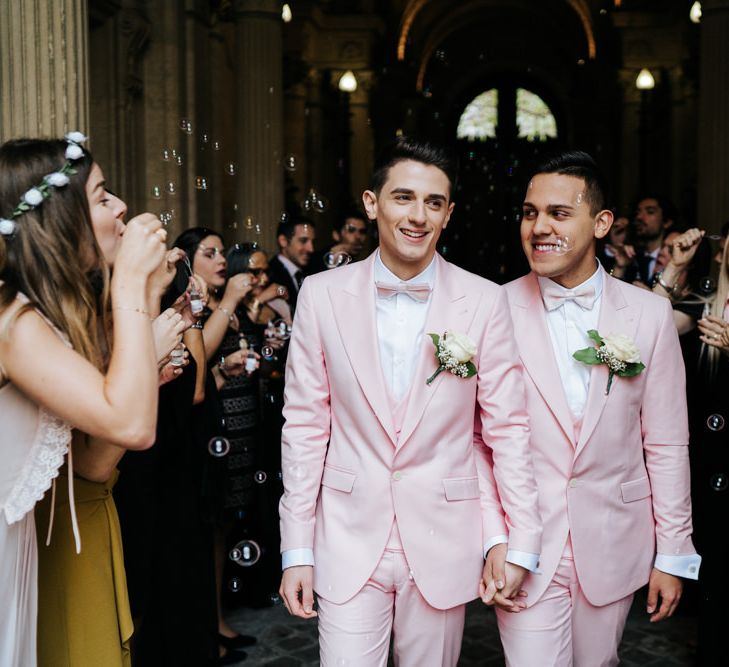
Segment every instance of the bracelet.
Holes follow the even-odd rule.
[[[149,317],[149,313],[146,309],[142,308],[133,307],[117,306],[112,306],[112,310],[118,310],[136,312],[143,314]]]
[[[228,318],[231,323],[234,321],[234,315],[230,313],[228,309],[218,305],[217,309],[224,313]]]
[[[664,282],[661,275],[657,275],[657,283],[667,292],[671,294],[675,293],[677,288],[677,284],[670,286]]]
[[[192,329],[203,330],[204,326],[202,321],[198,320],[193,323],[190,327]]]

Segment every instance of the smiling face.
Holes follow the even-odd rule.
[[[450,183],[446,173],[434,166],[410,160],[396,162],[389,170],[387,178],[378,194],[369,190],[363,194],[363,202],[369,218],[377,220],[381,259],[388,269],[404,281],[419,274],[429,265],[436,251],[436,245],[442,231],[448,224],[454,205],[449,199]]]
[[[192,265],[194,273],[199,274],[211,288],[220,289],[226,282],[226,261],[223,246],[222,239],[215,235],[209,235],[201,240],[194,254]]]
[[[635,226],[636,236],[643,241],[652,241],[661,238],[664,234],[666,229],[671,226],[672,220],[665,220],[663,210],[657,200],[653,198],[647,198],[640,201],[637,206],[635,217]]]
[[[111,268],[117,255],[125,227],[124,220],[127,210],[126,204],[116,196],[106,191],[103,172],[95,162],[91,168],[85,187],[94,235],[98,244],[107,263]]]
[[[316,236],[315,228],[309,224],[296,224],[291,239],[282,234],[278,236],[278,241],[281,253],[299,268],[302,269],[308,266],[310,258],[314,251],[314,243]]]
[[[550,278],[567,288],[575,287],[589,278],[595,272],[595,239],[604,237],[609,231],[613,218],[612,213],[605,209],[594,215],[590,212],[591,204],[585,193],[585,182],[579,177],[557,174],[539,174],[533,178],[529,185],[523,206],[523,215],[521,225],[521,238],[524,251],[531,268],[537,275]],[[556,243],[559,236],[567,236],[570,240],[571,249],[561,253]]]

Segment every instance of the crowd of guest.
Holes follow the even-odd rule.
[[[280,439],[284,360],[298,293],[306,272],[334,265],[314,253],[315,225],[305,217],[282,221],[277,231],[278,253],[271,257],[255,242],[226,248],[221,234],[205,227],[188,228],[167,249],[167,230],[149,213],[126,220],[127,206],[110,190],[81,133],[69,133],[64,141],[14,140],[0,147],[0,412],[3,426],[0,438],[5,463],[0,478],[0,552],[2,556],[0,646],[0,665],[92,666],[239,663],[257,638],[237,633],[226,622],[223,611],[226,600],[243,599],[253,605],[272,604],[280,578],[277,506],[281,491]],[[348,210],[333,237],[338,265],[354,259],[363,249],[368,227],[362,215]]]

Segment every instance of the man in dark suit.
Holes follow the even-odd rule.
[[[281,222],[277,230],[277,240],[279,247],[279,254],[269,261],[269,277],[270,281],[286,287],[289,297],[289,302],[293,315],[295,311],[298,294],[314,251],[314,243],[316,236],[314,223],[305,217]]]
[[[318,273],[328,269],[336,268],[343,264],[360,260],[366,256],[365,248],[368,238],[370,224],[365,214],[356,208],[351,208],[342,212],[338,219],[340,224],[331,232],[334,243],[314,255],[310,263],[308,274]]]

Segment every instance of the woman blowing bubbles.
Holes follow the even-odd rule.
[[[158,390],[157,357],[147,302],[148,279],[163,261],[165,250],[162,224],[151,214],[138,215],[124,228],[110,209],[101,171],[79,144],[85,139],[80,133],[70,133],[66,141],[16,140],[0,146],[0,424],[0,449],[3,461],[0,473],[0,560],[4,574],[0,579],[0,665],[36,665],[37,550],[33,506],[50,487],[67,451],[71,469],[71,428],[79,430],[118,449],[143,449],[153,444]],[[94,469],[87,457],[98,453],[89,448],[74,449],[80,468]],[[114,275],[110,282],[106,257],[114,262]],[[114,324],[108,328],[102,325],[111,309]]]

